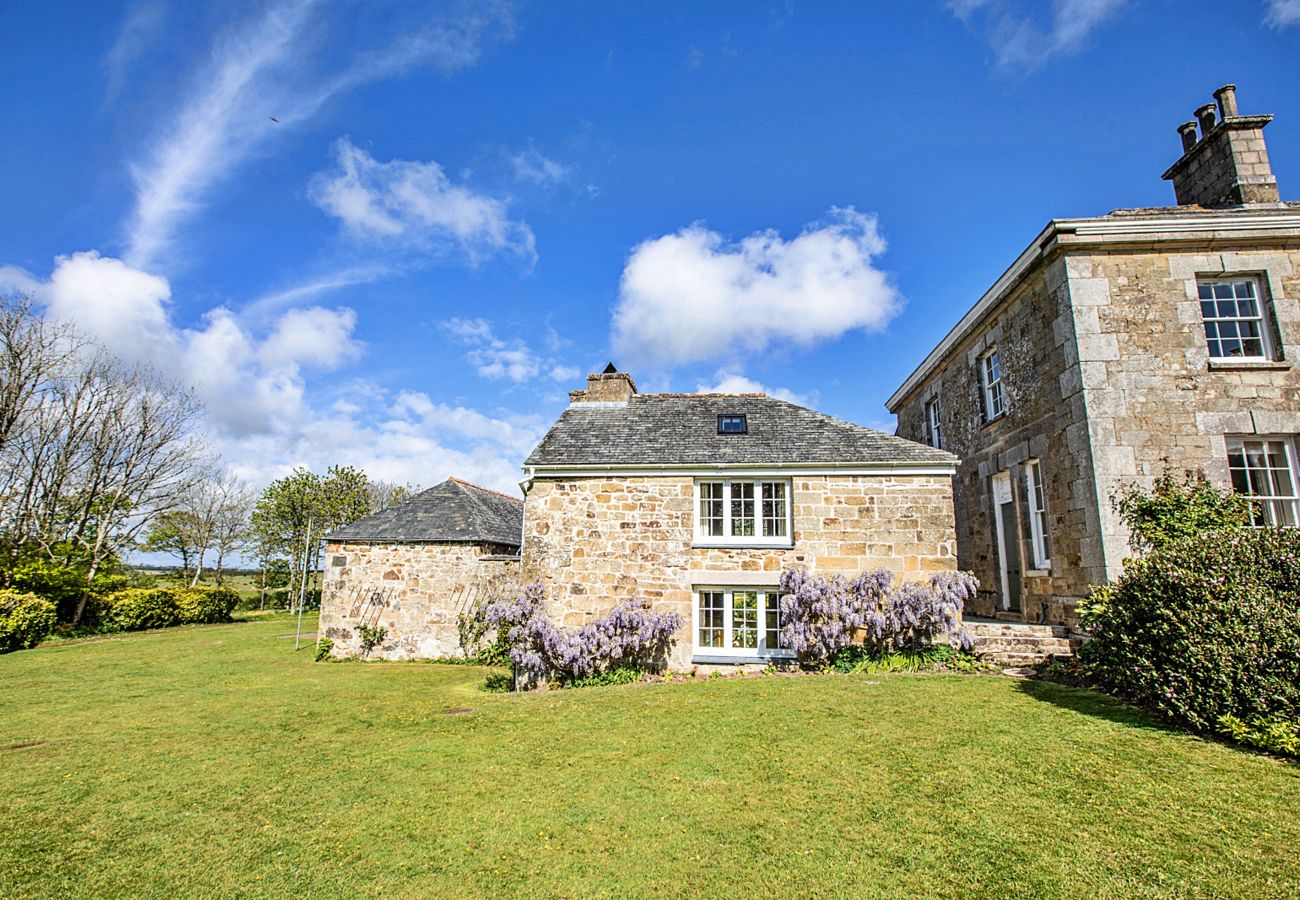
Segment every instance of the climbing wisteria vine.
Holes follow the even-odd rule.
[[[576,630],[561,628],[554,624],[545,612],[545,588],[538,582],[525,587],[512,598],[494,601],[486,606],[483,613],[486,622],[504,637],[511,659],[529,682],[552,680],[566,682],[589,677],[620,667],[663,668],[674,634],[683,627],[684,618],[676,613],[653,612],[646,600],[634,600],[618,605],[606,615]]]
[[[964,651],[970,648],[970,636],[958,627],[964,602],[974,596],[979,583],[970,573],[946,572],[935,575],[928,584],[911,582],[895,585],[893,573],[886,570],[865,572],[850,580],[838,575],[827,577],[811,576],[799,568],[784,571],[781,582],[782,643],[794,650],[805,663],[821,663],[856,643],[877,654],[903,650],[918,651],[945,637]]]

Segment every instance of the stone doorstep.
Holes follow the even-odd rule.
[[[1070,640],[1061,638],[990,638],[974,641],[974,651],[978,653],[1021,652],[1068,655],[1074,652],[1074,645]]]
[[[1069,638],[1073,636],[1073,630],[1067,626],[975,621],[965,620],[962,627],[973,637],[1040,637]]]

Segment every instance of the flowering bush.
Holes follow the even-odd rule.
[[[968,573],[946,572],[935,575],[928,584],[912,583],[894,584],[894,575],[886,570],[865,572],[850,581],[840,576],[814,577],[799,569],[785,570],[781,582],[782,640],[806,664],[824,664],[849,647],[860,646],[876,656],[895,651],[921,651],[946,634],[963,650],[970,649],[970,637],[957,628],[964,602],[974,596],[979,583]]]
[[[1234,529],[1205,533],[1155,549],[1138,560],[1127,560],[1121,577],[1080,614],[1093,635],[1079,653],[1085,674],[1100,686],[1199,731],[1214,732],[1226,715],[1246,724],[1264,720],[1300,721],[1300,531],[1293,529]]]
[[[497,631],[498,640],[508,647],[510,659],[530,683],[548,679],[564,683],[588,679],[614,669],[657,668],[663,665],[674,634],[683,626],[685,620],[677,613],[654,613],[647,601],[630,601],[616,606],[611,612],[592,623],[574,631],[557,627],[545,613],[545,589],[539,582],[526,587],[512,599],[501,599],[488,604],[483,611],[484,620]]]

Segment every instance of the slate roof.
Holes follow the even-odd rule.
[[[326,540],[344,542],[377,541],[408,542],[487,542],[518,547],[522,539],[523,501],[455,478],[449,479],[406,500],[335,530],[326,536]]]
[[[958,458],[947,452],[828,416],[789,402],[759,394],[634,394],[626,405],[577,403],[567,408],[525,462],[526,467],[729,465],[955,464]],[[745,414],[748,428],[747,434],[718,434],[718,415]]]

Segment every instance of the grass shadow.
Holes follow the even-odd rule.
[[[1016,690],[1041,702],[1047,702],[1069,710],[1130,727],[1173,734],[1191,734],[1186,730],[1162,721],[1142,709],[1092,689],[1062,685],[1054,682],[1038,680],[1021,680],[1016,683]]]

